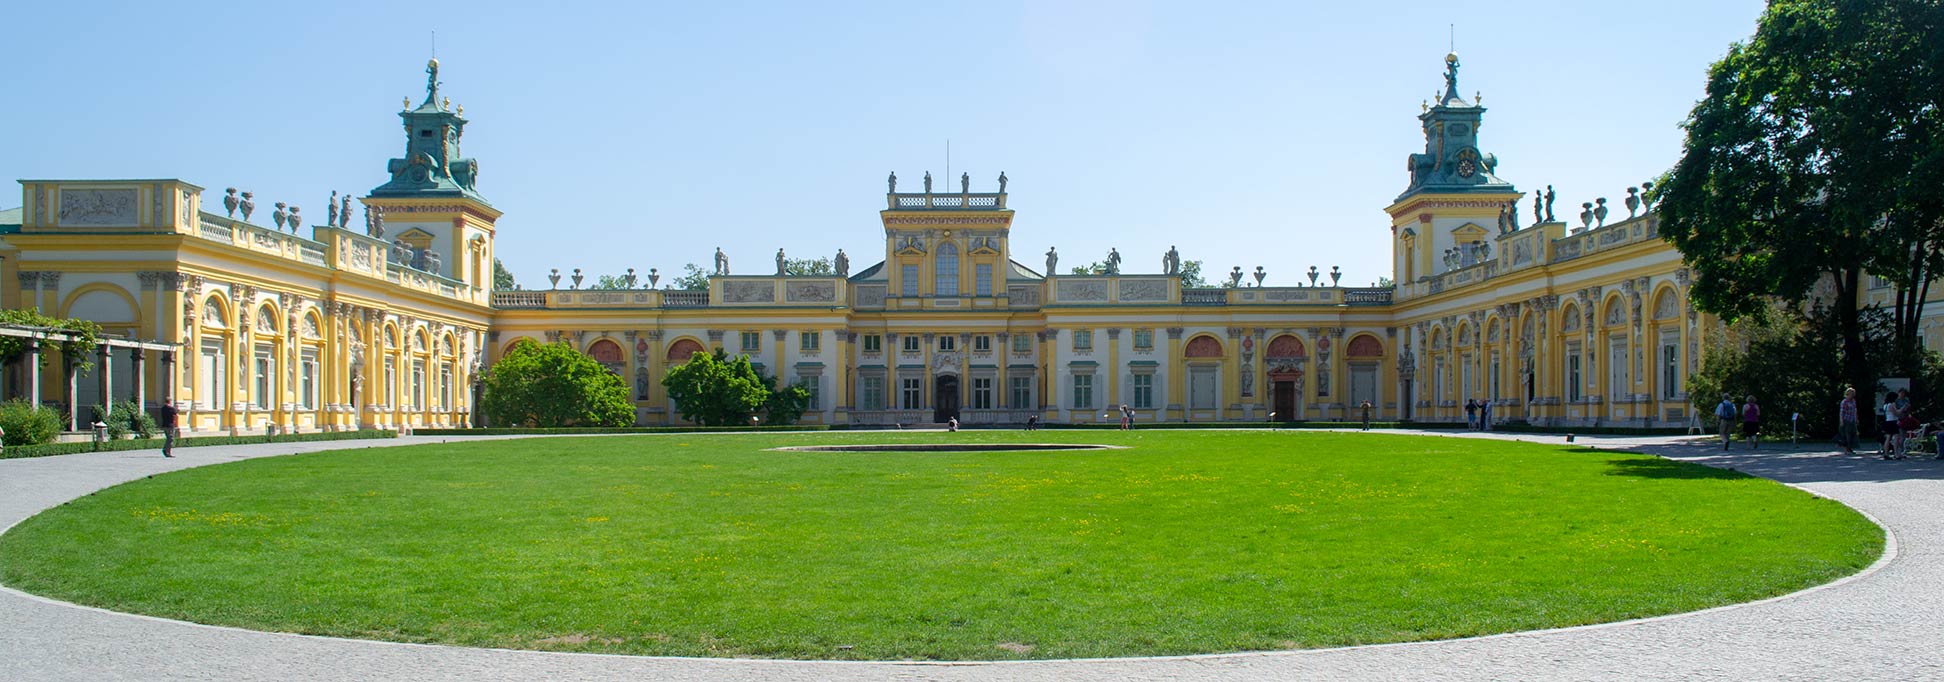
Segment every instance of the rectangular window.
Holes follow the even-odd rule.
[[[1153,374],[1135,374],[1131,376],[1132,393],[1132,407],[1139,409],[1151,409],[1153,405]]]
[[[975,284],[977,296],[992,296],[992,282],[993,266],[990,264],[979,264],[975,266]]]
[[[259,409],[270,409],[272,402],[272,380],[274,376],[274,362],[272,352],[268,347],[259,347],[254,357],[253,390],[254,405]]]
[[[397,388],[398,386],[396,369],[389,361],[385,368],[385,404],[389,407],[397,407]]]
[[[1091,350],[1093,345],[1093,338],[1090,330],[1075,330],[1073,333],[1073,349],[1077,351],[1087,350]]]
[[[451,410],[453,406],[452,382],[453,369],[451,363],[443,363],[440,368],[439,389],[439,408],[443,410]]]
[[[302,353],[300,372],[300,398],[302,402],[302,408],[306,410],[315,410],[317,405],[317,383],[319,362],[317,352],[312,350],[307,350]]]
[[[221,340],[205,340],[201,349],[201,362],[197,369],[199,375],[197,406],[207,409],[223,409],[229,399],[226,389],[225,381],[227,373],[225,369],[226,357]]]
[[[937,338],[939,352],[943,352],[948,353],[956,351],[956,345],[957,337],[953,335],[942,335]]]
[[[901,292],[902,296],[916,297],[919,293],[919,269],[917,265],[903,265],[901,269]]]
[[[862,378],[860,399],[863,409],[870,410],[884,409],[884,377],[868,376]]]
[[[1566,352],[1567,398],[1571,402],[1579,402],[1582,398],[1581,358],[1578,345],[1568,345]]]
[[[907,353],[918,353],[921,349],[921,340],[919,336],[907,334],[901,337],[902,347],[903,351]]]
[[[1135,329],[1133,335],[1133,341],[1135,350],[1151,350],[1153,347],[1153,330],[1149,329]]]
[[[1015,354],[1027,354],[1031,352],[1031,336],[1024,334],[1017,334],[1011,337],[1012,349]]]
[[[1029,409],[1034,407],[1033,396],[1033,378],[1023,376],[1017,376],[1010,379],[1011,397],[1010,407],[1016,409]]]
[[[911,410],[921,409],[922,401],[922,381],[918,378],[902,378],[901,405],[902,409]]]
[[[1678,345],[1667,340],[1663,340],[1662,351],[1662,393],[1664,399],[1672,400],[1676,398],[1679,390],[1679,366]]]
[[[412,407],[417,410],[423,410],[426,404],[426,369],[423,361],[413,361],[411,378],[412,384],[411,389]]]
[[[804,377],[799,380],[800,385],[807,391],[808,395],[807,409],[811,411],[816,411],[821,409],[821,393],[820,389],[821,383],[819,377]]]
[[[1090,409],[1093,404],[1093,374],[1077,374],[1072,376],[1072,409]]]
[[[941,297],[959,296],[959,276],[958,259],[956,255],[947,253],[943,248],[934,262],[934,295]]]
[[[820,350],[820,332],[811,331],[799,332],[800,344],[800,350],[806,352],[814,352]]]
[[[882,351],[882,336],[873,334],[863,336],[863,353],[878,353]]]
[[[993,379],[988,377],[974,377],[972,381],[972,408],[977,409],[991,409],[993,405]]]
[[[1502,367],[1499,353],[1491,353],[1488,381],[1490,399],[1497,400],[1501,398],[1501,383]]]
[[[761,336],[760,332],[745,331],[740,333],[740,347],[743,352],[748,353],[760,352],[760,340]]]
[[[990,353],[992,349],[992,337],[988,335],[979,335],[973,337],[973,351],[979,353]]]

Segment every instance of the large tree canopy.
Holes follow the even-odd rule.
[[[481,409],[497,426],[569,427],[576,426],[627,426],[634,423],[635,412],[626,383],[591,357],[564,343],[543,344],[523,339],[512,346],[486,374]]]
[[[719,348],[712,354],[696,353],[686,362],[669,369],[662,382],[675,406],[685,419],[698,424],[714,426],[748,424],[750,416],[762,408],[772,395],[768,383],[758,376],[747,356],[739,355],[730,358]]]
[[[1735,45],[1709,71],[1706,96],[1689,114],[1684,155],[1658,188],[1663,235],[1679,249],[1696,276],[1692,294],[1698,306],[1727,320],[1762,315],[1771,301],[1805,302],[1827,281],[1850,377],[1862,382],[1867,372],[1857,300],[1864,274],[1881,275],[1900,289],[1893,330],[1901,347],[1914,349],[1923,291],[1944,260],[1944,195],[1936,190],[1944,180],[1944,80],[1944,0],[1774,0],[1750,42]]]

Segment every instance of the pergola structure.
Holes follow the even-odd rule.
[[[97,339],[97,371],[101,398],[104,407],[114,402],[113,383],[113,365],[116,351],[126,350],[133,365],[131,374],[133,385],[130,398],[139,405],[146,405],[147,393],[146,378],[143,366],[149,352],[159,352],[166,384],[172,384],[165,378],[172,376],[177,344],[133,340],[104,336]],[[26,349],[21,358],[27,399],[34,405],[42,404],[41,358],[43,343],[48,341],[63,342],[77,339],[77,335],[60,329],[19,325],[0,325],[0,336],[26,339]],[[73,358],[68,358],[64,371],[69,431],[82,431],[81,409],[77,404],[79,372],[74,368]],[[163,401],[172,399],[166,386],[162,395]]]

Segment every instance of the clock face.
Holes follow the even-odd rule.
[[[1471,178],[1476,172],[1476,165],[1474,161],[1470,159],[1462,159],[1457,166],[1457,174],[1463,178]]]

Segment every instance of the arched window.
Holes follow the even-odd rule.
[[[936,251],[934,296],[958,296],[959,266],[958,252],[954,244],[950,242],[942,242]]]

